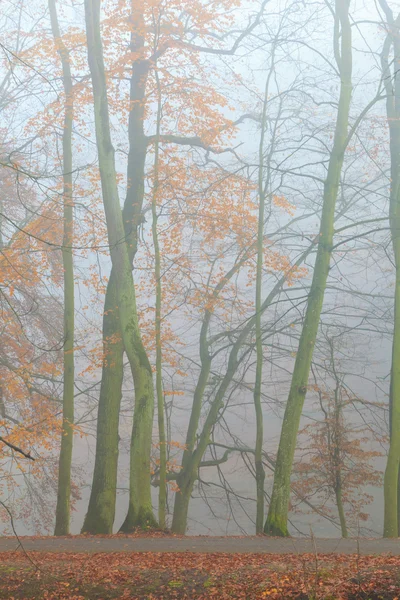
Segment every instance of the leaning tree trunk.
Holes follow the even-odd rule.
[[[394,328],[393,333],[392,360],[390,390],[390,443],[384,479],[384,537],[399,537],[399,488],[400,438],[400,170],[400,79],[397,69],[400,59],[400,14],[395,21],[392,13],[385,1],[382,5],[385,12],[390,30],[385,42],[381,57],[381,61],[386,94],[386,107],[390,138],[391,179],[390,200],[390,225],[393,248],[395,268]],[[392,45],[394,53],[393,62],[393,77],[389,64],[389,52]]]
[[[225,405],[223,400],[237,370],[239,363],[238,355],[246,340],[255,326],[255,315],[250,318],[234,343],[230,351],[227,370],[214,398],[200,435],[197,434],[200,419],[203,400],[211,368],[212,358],[208,350],[208,341],[207,336],[212,315],[210,311],[206,311],[202,325],[200,336],[200,351],[201,369],[194,394],[193,403],[187,432],[185,448],[183,455],[180,472],[176,480],[179,490],[175,495],[172,526],[173,533],[185,534],[187,526],[187,518],[191,495],[204,454],[207,448],[211,431],[218,419],[219,410]],[[247,261],[251,253],[251,248],[220,281],[218,285],[214,288],[213,299],[217,299],[226,284],[238,271],[243,263]],[[260,313],[264,313],[279,293],[287,279],[288,273],[280,278],[263,302]],[[310,254],[314,243],[301,255],[293,266],[293,269],[298,268]]]
[[[63,374],[64,378],[63,387],[63,416],[59,464],[55,530],[54,535],[69,535],[70,517],[71,483],[71,473],[73,441],[74,407],[74,273],[72,247],[73,241],[73,193],[72,170],[72,145],[73,107],[73,85],[71,73],[69,53],[61,38],[56,8],[54,0],[49,0],[48,4],[50,15],[52,31],[56,47],[61,60],[63,76],[63,84],[65,95],[65,107],[64,124],[62,140],[63,152],[63,229],[64,227],[62,254],[64,277],[64,319]]]
[[[115,165],[114,149],[111,141],[106,80],[100,31],[100,0],[85,0],[85,12],[89,65],[92,78],[96,136],[102,191],[113,272],[115,278],[116,294],[122,341],[129,362],[135,389],[134,422],[131,449],[130,494],[128,515],[123,529],[154,523],[151,501],[150,459],[154,405],[154,396],[151,366],[141,338],[137,314],[135,288],[132,272],[132,260],[126,243],[121,243],[126,237],[122,212],[120,206]]]
[[[351,84],[352,62],[351,29],[348,12],[349,6],[348,0],[336,0],[335,33],[335,53],[341,79],[341,86],[333,149],[330,156],[327,177],[325,183],[318,247],[312,282],[303,326],[282,427],[274,477],[273,489],[267,518],[264,529],[265,533],[270,535],[285,536],[289,535],[287,526],[290,494],[290,480],[299,425],[307,389],[314,347],[316,340],[330,263],[333,241],[335,208],[348,132],[348,121],[352,90]],[[339,38],[339,28],[342,36]],[[341,48],[339,53],[339,39]]]

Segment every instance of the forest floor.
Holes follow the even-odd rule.
[[[189,538],[158,535],[153,536],[115,536],[107,537],[73,536],[66,538],[21,538],[22,548],[15,538],[0,538],[0,600],[189,600],[236,599],[357,600],[400,600],[400,541],[360,539],[359,543],[353,540],[310,540],[245,537],[241,538],[221,538],[203,537]]]
[[[20,551],[0,553],[0,600],[187,600],[238,599],[255,600],[269,598],[273,599],[320,600],[392,600],[400,598],[400,558],[387,555],[369,556],[334,554],[282,554],[170,553],[54,553],[31,552],[27,555]]]

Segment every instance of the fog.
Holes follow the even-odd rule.
[[[4,0],[0,26],[0,229],[1,275],[0,412],[2,533],[11,533],[10,512],[19,534],[105,534],[162,528],[189,535],[282,535],[330,537],[398,535],[397,496],[400,449],[400,272],[400,136],[400,90],[397,71],[400,3],[364,1],[233,0],[49,1]]]

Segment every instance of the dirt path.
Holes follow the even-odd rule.
[[[26,551],[59,552],[107,553],[118,552],[161,552],[232,553],[270,553],[291,554],[314,553],[316,548],[318,553],[341,553],[348,554],[357,553],[357,540],[325,539],[317,539],[314,543],[309,539],[291,538],[286,539],[255,537],[187,537],[183,538],[165,537],[154,538],[146,537],[115,537],[111,538],[91,537],[63,538],[44,538],[38,539],[25,537],[20,539]],[[394,555],[400,555],[400,539],[359,539],[359,546],[360,555],[390,553]],[[12,551],[18,548],[18,543],[15,538],[0,538],[0,551]]]

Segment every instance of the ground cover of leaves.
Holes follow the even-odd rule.
[[[185,553],[113,553],[83,554],[30,552],[28,556],[22,552],[0,552],[0,600],[103,600],[122,599],[127,600],[182,599],[248,599],[347,600],[400,600],[400,557],[382,556],[329,555],[213,554]]]

